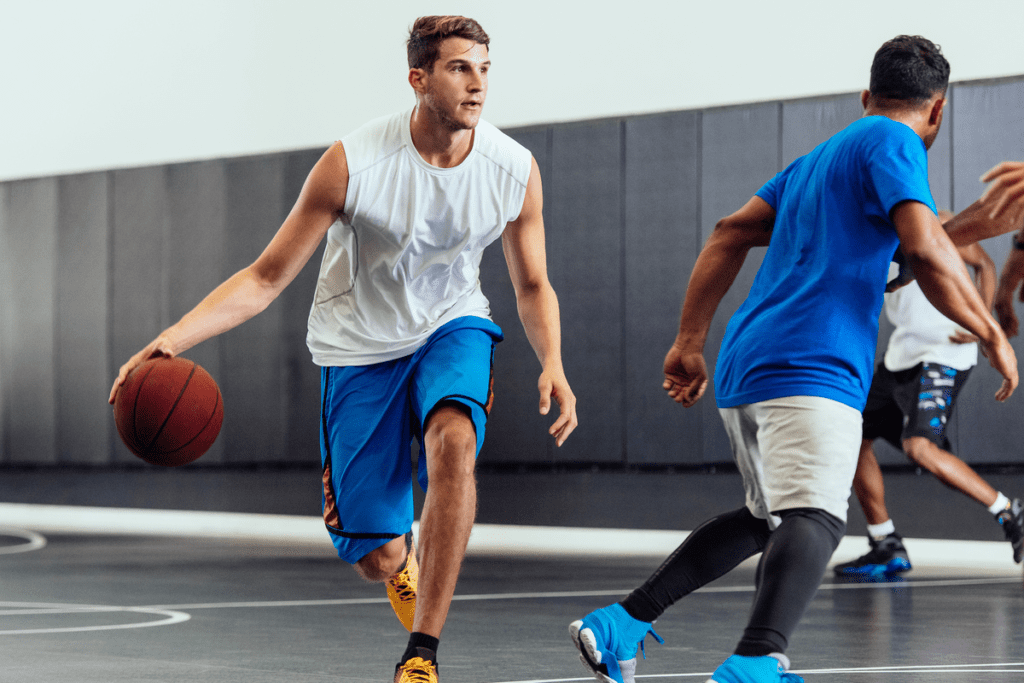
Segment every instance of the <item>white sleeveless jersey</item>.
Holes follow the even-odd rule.
[[[315,363],[322,366],[367,365],[407,356],[416,351],[438,327],[456,318],[469,315],[490,318],[489,305],[479,286],[479,266],[484,248],[500,237],[507,223],[520,216],[531,168],[531,152],[482,119],[475,128],[472,148],[466,159],[454,168],[437,168],[424,161],[413,145],[410,129],[412,109],[371,122],[342,139],[349,175],[344,214],[330,229],[308,325],[307,343]]]
[[[928,301],[918,283],[914,281],[902,288],[886,295],[884,309],[888,318],[895,328],[890,338],[884,358],[885,367],[894,372],[911,368],[921,362],[933,362],[963,371],[977,364],[978,351],[976,343],[958,344],[949,341],[949,336],[963,329],[945,316]]]

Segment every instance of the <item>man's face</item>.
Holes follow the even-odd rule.
[[[438,120],[450,131],[474,129],[479,120],[487,92],[490,62],[487,46],[465,38],[453,37],[445,40],[440,45],[438,58],[434,63],[432,71],[426,71],[423,80],[422,103],[435,114]]]

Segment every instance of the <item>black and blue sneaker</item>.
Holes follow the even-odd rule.
[[[902,538],[898,533],[894,532],[878,540],[871,537],[867,538],[872,549],[868,553],[854,560],[836,565],[834,571],[836,575],[850,577],[873,577],[890,576],[907,571],[912,568],[907,551],[902,542]]]
[[[1006,538],[1012,544],[1014,562],[1020,564],[1024,555],[1024,505],[1020,499],[1014,499],[995,517],[1002,527]]]
[[[580,653],[581,662],[601,683],[635,683],[636,655],[638,647],[643,651],[643,641],[649,633],[661,644],[665,641],[654,631],[651,623],[638,620],[629,615],[619,602],[594,611],[582,619],[572,622],[569,627],[570,636]]]

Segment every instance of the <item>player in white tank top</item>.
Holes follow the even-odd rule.
[[[366,365],[409,355],[419,348],[434,330],[457,317],[469,315],[489,318],[489,305],[480,288],[479,267],[483,249],[502,235],[506,225],[520,215],[533,162],[529,151],[482,119],[475,127],[472,146],[465,159],[451,169],[429,165],[417,151],[410,134],[411,109],[370,123],[342,139],[349,173],[344,213],[327,233],[327,244],[309,320],[307,342],[316,365]]]
[[[457,317],[488,317],[488,304],[480,291],[478,273],[482,249],[501,236],[522,323],[540,361],[540,413],[548,414],[553,398],[560,408],[549,432],[560,446],[577,425],[575,399],[562,367],[558,302],[547,276],[539,167],[526,150],[480,119],[488,86],[489,39],[477,22],[463,17],[420,17],[410,33],[408,81],[416,95],[416,108],[369,124],[330,147],[313,168],[292,211],[257,261],[222,283],[181,320],[163,332],[122,367],[111,391],[110,402],[131,370],[152,355],[174,355],[238,325],[262,311],[292,281],[327,235],[328,244],[309,321],[308,344],[317,363],[372,367],[408,356],[423,345],[432,332]],[[430,480],[420,528],[419,586],[406,565],[415,561],[402,536],[385,542],[354,563],[361,575],[373,581],[405,582],[402,591],[416,600],[409,644],[396,670],[395,681],[436,680],[436,655],[430,656],[444,625],[475,513],[475,427],[469,415],[442,401],[424,419],[422,439]]]

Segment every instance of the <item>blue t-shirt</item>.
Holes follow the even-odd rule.
[[[936,211],[928,183],[926,149],[922,140],[910,127],[880,115],[858,120],[779,173],[756,193],[777,212],[770,245],[746,300],[730,321],[720,350],[715,377],[717,404],[722,408],[796,395],[825,397],[862,411],[871,382],[879,319],[890,261],[899,243],[889,212],[900,202],[913,199]]]

